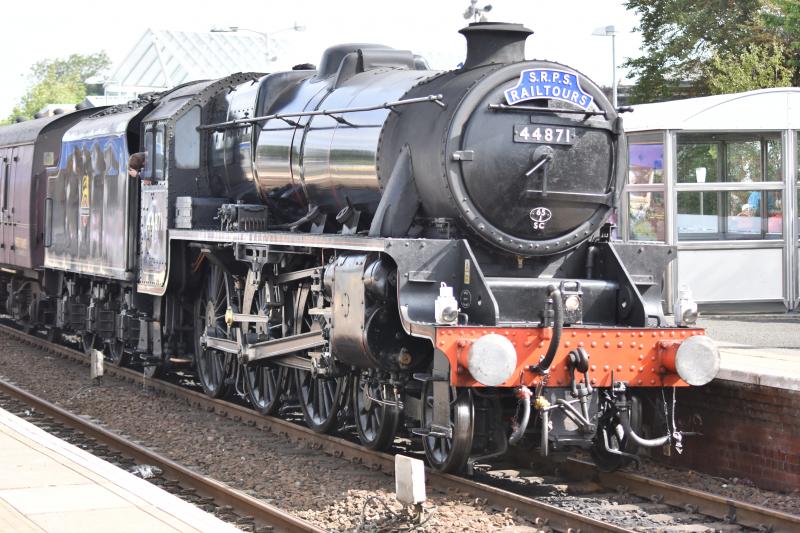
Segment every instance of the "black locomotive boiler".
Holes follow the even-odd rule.
[[[460,31],[467,38],[467,56],[461,68],[437,73],[411,52],[367,44],[339,45],[326,50],[319,65],[265,75],[250,73],[191,83],[123,105],[0,128],[3,193],[30,203],[29,237],[18,237],[15,214],[3,196],[3,248],[18,253],[2,255],[6,313],[25,326],[79,337],[86,349],[101,349],[113,363],[141,365],[148,374],[192,366],[207,395],[240,394],[265,415],[298,403],[307,424],[317,432],[335,431],[353,422],[363,445],[375,449],[389,448],[398,431],[420,438],[431,466],[449,472],[517,445],[546,455],[590,448],[597,461],[610,468],[632,459],[638,446],[682,445],[677,427],[646,438],[640,397],[649,390],[707,384],[717,372],[719,352],[700,328],[667,325],[662,309],[662,276],[676,249],[662,244],[614,242],[608,218],[617,204],[626,171],[626,148],[621,118],[597,86],[578,71],[557,63],[524,59],[524,43],[531,31],[516,24],[476,23]],[[137,150],[148,154],[141,182],[127,176],[126,160]]]

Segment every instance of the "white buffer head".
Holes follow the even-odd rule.
[[[467,362],[467,366],[470,373],[481,384],[489,386],[496,386],[500,385],[512,377],[517,365],[517,358],[516,349],[509,339],[501,335],[493,333],[482,336],[473,343],[469,351]]]
[[[678,348],[675,358],[675,370],[684,381],[693,386],[701,386],[707,384],[716,377],[720,367],[720,354],[716,343],[708,337],[703,335],[695,335],[682,342]]]

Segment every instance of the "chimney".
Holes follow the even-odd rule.
[[[467,56],[462,67],[466,69],[493,63],[508,63],[524,61],[525,41],[534,32],[519,24],[488,22],[473,23],[459,31],[467,39]]]

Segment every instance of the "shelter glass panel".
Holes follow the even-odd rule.
[[[678,234],[680,239],[707,238],[711,236],[716,239],[721,226],[719,207],[720,192],[688,192],[682,191],[677,193],[677,216]]]
[[[720,147],[718,143],[704,143],[680,143],[677,148],[677,183],[702,183],[719,181],[719,155]]]
[[[741,191],[679,191],[677,196],[678,206],[677,223],[679,241],[699,240],[733,240],[744,239],[748,240],[781,239],[783,230],[782,205],[782,191],[772,190],[745,190]]]
[[[775,239],[781,237],[783,228],[782,213],[782,191],[757,191],[733,191],[728,194],[728,207],[727,228],[728,238],[738,238]],[[761,201],[766,197],[766,202]]]
[[[659,184],[664,183],[664,171],[663,167],[664,155],[663,134],[649,134],[647,135],[632,135],[628,137],[629,161],[629,171],[628,184]]]
[[[733,182],[747,182],[762,181],[761,146],[758,141],[745,141],[741,142],[732,142],[728,143],[726,153],[727,157],[726,162],[726,181]]]
[[[666,234],[665,229],[665,193],[660,191],[628,193],[628,219],[630,240],[649,241],[665,241]]]
[[[783,181],[783,166],[781,140],[774,138],[770,138],[765,141],[766,151],[766,181],[770,181],[779,182]]]

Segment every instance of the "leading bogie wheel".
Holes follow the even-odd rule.
[[[463,469],[471,453],[474,433],[474,406],[471,392],[467,389],[459,389],[449,386],[450,424],[451,436],[429,435],[423,437],[423,446],[427,460],[432,468],[442,472],[458,472]],[[423,428],[431,428],[433,417],[433,382],[429,381],[425,385],[423,412]]]
[[[353,377],[352,398],[352,408],[357,432],[362,445],[369,449],[384,451],[392,446],[400,420],[400,410],[398,405],[398,399],[392,386],[387,383],[379,381],[378,377],[374,371],[360,373]]]
[[[225,321],[225,314],[231,302],[230,295],[231,291],[229,275],[218,265],[212,262],[209,267],[204,286],[202,291],[195,303],[194,315],[195,319],[195,362],[199,380],[204,391],[207,395],[216,398],[224,396],[228,388],[227,378],[229,368],[232,362],[232,356],[218,350],[205,348],[200,341],[201,335],[205,334],[210,337],[225,338],[231,338],[232,332]]]

